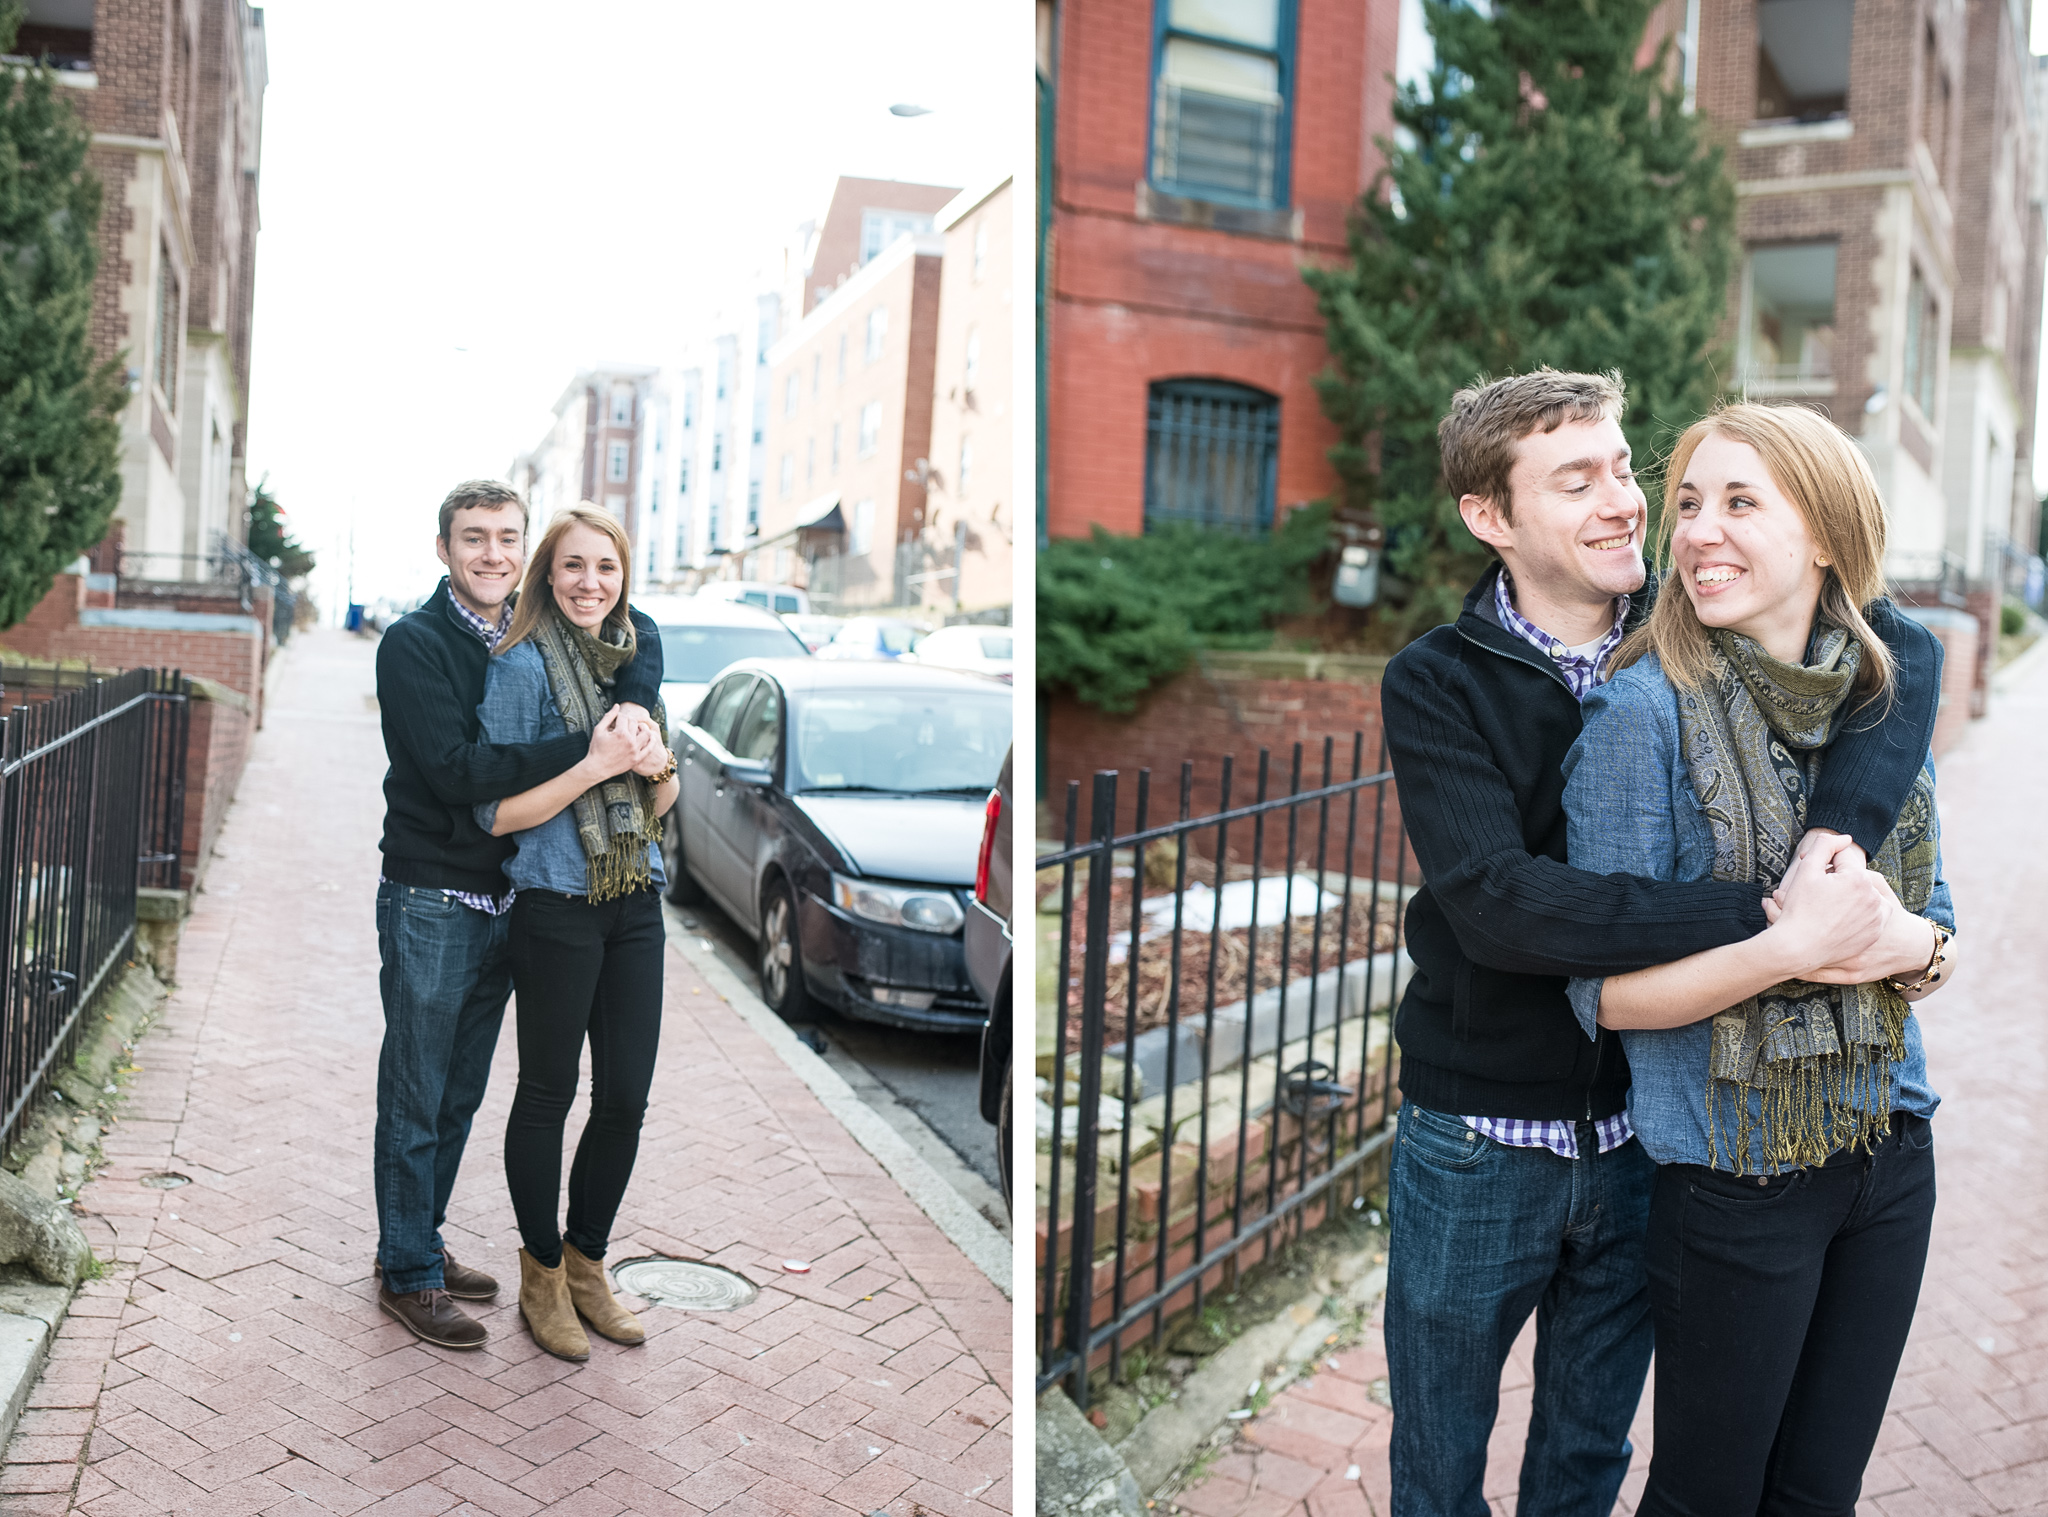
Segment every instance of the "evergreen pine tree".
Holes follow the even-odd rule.
[[[1334,369],[1319,382],[1324,405],[1343,437],[1333,455],[1349,503],[1374,509],[1388,532],[1390,569],[1410,587],[1408,602],[1385,613],[1403,640],[1453,617],[1486,559],[1441,483],[1436,428],[1456,390],[1475,381],[1538,368],[1623,372],[1630,404],[1624,426],[1640,469],[1718,398],[1727,368],[1716,342],[1735,250],[1733,189],[1715,147],[1668,80],[1665,54],[1639,69],[1635,61],[1652,0],[1498,0],[1490,17],[1459,3],[1423,0],[1437,59],[1425,85],[1403,87],[1393,109],[1403,139],[1383,146],[1390,164],[1352,219],[1350,266],[1306,273],[1325,319]]]
[[[98,362],[89,340],[102,190],[86,166],[88,135],[60,88],[44,69],[0,68],[0,629],[20,621],[42,598],[59,569],[101,540],[120,494],[118,415],[127,398],[118,362]],[[18,0],[5,0],[0,5],[0,53],[11,53],[23,10]]]
[[[315,564],[315,555],[303,547],[286,529],[284,523],[285,513],[268,487],[267,475],[253,488],[248,509],[247,546],[252,553],[278,570],[287,580],[296,579],[310,573]]]

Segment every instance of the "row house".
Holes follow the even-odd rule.
[[[1083,535],[1094,525],[1133,535],[1158,522],[1190,522],[1235,532],[1262,533],[1295,505],[1334,493],[1337,482],[1326,454],[1336,438],[1312,386],[1328,362],[1321,320],[1300,267],[1344,258],[1346,218],[1382,163],[1373,141],[1389,132],[1398,12],[1397,0],[1157,0],[1140,6],[1104,0],[1040,0],[1041,107],[1052,156],[1040,362],[1045,366],[1043,530],[1053,536]]]
[[[1967,610],[1977,624],[1971,710],[1982,714],[2003,583],[2039,540],[2033,457],[2044,240],[2039,65],[2028,50],[2028,13],[2018,0],[1693,0],[1668,0],[1657,24],[1673,35],[1695,107],[1720,127],[1736,182],[1743,254],[1728,303],[1737,385],[1747,397],[1815,406],[1857,437],[1875,470],[1890,511],[1889,574],[1905,602]]]
[[[123,362],[131,397],[121,416],[121,499],[104,569],[151,580],[201,579],[221,537],[246,541],[246,424],[266,54],[262,11],[240,0],[28,0],[15,47],[19,57],[47,61],[92,135],[89,163],[105,190],[91,337],[100,355]]]
[[[636,543],[640,538],[636,477],[647,390],[656,370],[644,365],[608,365],[579,372],[560,394],[553,408],[553,421],[538,446],[514,460],[508,478],[527,500],[536,533],[559,511],[584,501],[601,506],[622,522]]]

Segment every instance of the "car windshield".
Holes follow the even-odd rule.
[[[790,789],[879,791],[904,793],[985,792],[994,785],[1011,738],[1012,699],[1008,692],[949,689],[828,689],[801,696],[790,753]]]
[[[809,651],[787,628],[708,625],[671,625],[660,628],[666,682],[707,683],[731,663],[746,658],[803,655]]]

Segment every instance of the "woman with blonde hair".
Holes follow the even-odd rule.
[[[1892,691],[1893,663],[1868,614],[1884,593],[1885,511],[1872,472],[1851,439],[1806,408],[1736,404],[1698,422],[1677,441],[1666,471],[1661,547],[1669,570],[1648,620],[1620,648],[1615,676],[1586,700],[1584,731],[1566,761],[1570,863],[1580,869],[1677,881],[1746,881],[1776,895],[1771,928],[1749,941],[1629,974],[1570,982],[1571,1001],[1590,1037],[1599,1025],[1621,1029],[1631,1072],[1629,1121],[1657,1168],[1646,1248],[1656,1355],[1655,1446],[1642,1514],[1852,1513],[1917,1301],[1935,1197],[1930,1119],[1936,1107],[1912,1005],[1954,978],[1953,913],[1941,866],[1930,759],[1876,856],[1800,854],[1806,805],[1835,736],[1881,719]],[[1887,923],[1877,947],[1855,961],[1824,966],[1803,902],[1842,890],[1878,893]]]
[[[520,1309],[538,1346],[563,1359],[584,1360],[591,1351],[583,1323],[614,1342],[642,1343],[641,1324],[612,1296],[602,1261],[635,1158],[658,1045],[662,994],[661,817],[677,798],[676,763],[666,744],[666,714],[657,707],[641,759],[631,771],[604,780],[578,769],[522,793],[476,807],[478,825],[518,844],[505,870],[516,892],[510,926],[510,954],[516,998],[519,1076],[505,1141],[505,1171],[522,1239]],[[618,671],[636,655],[636,634],[628,609],[631,544],[613,517],[586,503],[556,514],[534,549],[511,625],[492,662],[479,716],[487,742],[526,743],[592,729],[608,718]],[[559,1225],[563,1131],[587,1037],[592,1059],[591,1107],[569,1177],[566,1231]]]

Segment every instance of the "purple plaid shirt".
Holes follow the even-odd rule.
[[[510,603],[501,608],[500,620],[494,625],[472,611],[451,593],[449,602],[458,617],[494,652],[510,627]],[[442,892],[465,906],[496,917],[509,911],[513,903],[515,892],[509,888],[502,896],[497,897],[476,893],[449,890]],[[388,882],[380,875],[380,884]]]
[[[1588,657],[1575,656],[1564,644],[1523,617],[1514,604],[1509,573],[1503,566],[1497,581],[1496,606],[1503,626],[1552,658],[1576,698],[1581,702],[1601,679],[1603,668],[1621,641],[1630,599],[1626,594],[1617,598],[1613,626]],[[1571,1121],[1464,1116],[1468,1127],[1506,1146],[1525,1148],[1542,1147],[1570,1160],[1579,1157],[1575,1128]],[[1599,1152],[1604,1153],[1628,1141],[1634,1133],[1625,1110],[1594,1123]]]

